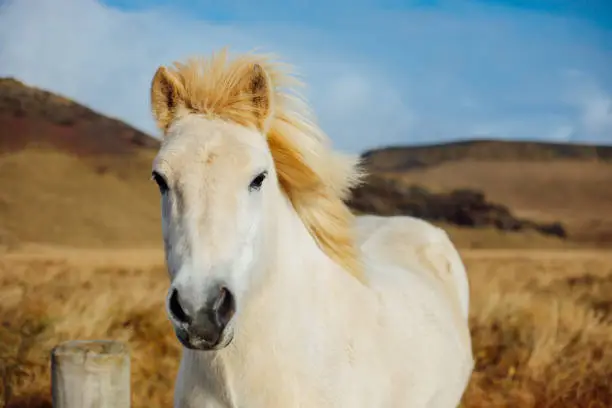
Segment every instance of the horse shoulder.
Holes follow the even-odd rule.
[[[443,328],[446,354],[450,351],[454,363],[446,362],[460,370],[450,383],[444,383],[451,388],[441,390],[440,398],[454,398],[459,391],[463,390],[473,368],[473,362],[468,317],[469,289],[466,271],[458,252],[447,233],[442,229],[424,220],[407,216],[357,216],[356,223],[356,235],[363,255],[373,266],[369,272],[369,280],[378,286],[377,290],[384,286],[383,291],[400,282],[408,282],[415,287],[408,288],[411,294],[412,305],[420,300],[426,314],[434,311],[450,318],[439,320],[453,323]],[[430,343],[437,336],[421,333],[427,340],[421,341],[417,347],[426,355],[429,348],[433,347]],[[433,297],[428,296],[420,289],[433,287],[437,295]],[[393,275],[398,273],[411,274],[409,282]],[[412,313],[419,313],[414,309],[402,311],[407,318]],[[390,292],[383,293],[397,292],[394,287]],[[385,270],[384,265],[391,266]],[[432,378],[438,378],[436,373]]]
[[[369,258],[396,265],[403,269],[411,271],[418,271],[425,274],[440,284],[449,297],[453,298],[455,306],[459,308],[461,315],[467,321],[469,306],[469,286],[464,264],[456,248],[444,230],[424,220],[408,216],[382,216],[366,215],[356,217],[356,231],[357,239],[362,250]]]

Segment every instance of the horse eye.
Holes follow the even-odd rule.
[[[258,190],[261,188],[262,184],[265,179],[267,175],[267,171],[263,171],[254,178],[251,182],[249,186],[249,191]]]
[[[158,172],[154,171],[152,174],[152,180],[154,180],[157,184],[159,188],[161,194],[162,194],[166,193],[169,189],[169,188],[166,181],[164,177],[159,174]]]

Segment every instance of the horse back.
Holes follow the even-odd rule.
[[[400,268],[422,274],[438,283],[447,296],[461,319],[467,320],[469,309],[469,287],[465,267],[456,248],[445,231],[424,220],[407,216],[393,216],[387,217],[371,215],[363,215],[356,218],[356,231],[358,244],[369,257],[399,266]]]

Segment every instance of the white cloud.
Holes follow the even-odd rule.
[[[123,119],[144,130],[156,134],[148,109],[148,85],[156,66],[195,54],[206,54],[227,44],[235,51],[247,51],[270,42],[263,30],[220,25],[191,19],[165,10],[140,12],[126,12],[104,6],[94,0],[20,0],[8,3],[0,13],[0,75],[13,75],[30,84],[61,93],[84,103],[104,113]],[[356,141],[372,138],[377,129],[373,125],[386,118],[393,120],[406,114],[407,109],[392,91],[385,91],[389,98],[380,105],[372,103],[383,89],[390,87],[383,77],[364,76],[350,66],[351,55],[334,55],[307,49],[292,52],[302,60],[297,69],[308,73],[310,94],[318,97],[324,107],[320,120],[335,130],[334,141],[341,148],[362,147]],[[266,46],[266,51],[276,52],[280,48],[291,48],[292,38],[301,36],[299,30],[273,34],[286,41],[278,47]],[[396,133],[406,134],[408,130],[401,121],[395,120]],[[354,118],[369,118],[369,122],[356,127]]]
[[[609,136],[612,131],[612,98],[608,95],[598,94],[585,101],[584,106],[583,122],[586,129],[587,130],[597,134],[607,133]]]
[[[206,54],[227,44],[235,51],[246,51],[258,47],[278,53],[303,72],[309,87],[309,95],[322,124],[339,148],[356,151],[380,145],[416,142],[430,142],[475,135],[514,138],[595,138],[600,141],[611,141],[610,102],[612,83],[608,70],[612,60],[596,40],[611,37],[610,33],[595,32],[582,23],[545,16],[480,8],[459,13],[424,11],[406,13],[364,12],[345,17],[333,28],[275,23],[213,23],[187,16],[169,8],[127,12],[104,6],[94,0],[12,0],[4,3],[0,1],[0,75],[12,75],[28,83],[59,92],[156,135],[148,108],[148,83],[157,66],[194,54]],[[599,85],[580,95],[567,72],[580,72]]]
[[[561,142],[567,142],[572,140],[575,130],[572,126],[566,125],[561,125],[556,129],[554,129],[550,135],[550,139]]]
[[[584,72],[577,70],[572,70],[565,73],[568,79],[568,85],[564,97],[565,101],[576,108],[578,112],[578,126],[581,131],[589,135],[592,140],[604,142],[612,142],[612,93],[607,91],[596,81]]]

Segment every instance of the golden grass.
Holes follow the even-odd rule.
[[[612,340],[612,303],[609,295],[612,291],[612,256],[604,252],[570,251],[489,251],[466,253],[465,257],[469,270],[472,294],[470,323],[477,368],[465,397],[465,407],[608,407],[612,405],[612,351],[608,346]]]
[[[467,264],[472,286],[471,322],[476,368],[462,407],[612,407],[612,349],[608,346],[612,340],[612,256],[604,252],[581,250],[463,250],[463,256]],[[140,249],[117,251],[40,248],[23,248],[20,252],[3,254],[0,258],[0,402],[11,408],[50,408],[48,355],[51,348],[59,342],[71,339],[113,338],[126,341],[131,348],[133,407],[171,407],[173,384],[179,358],[179,347],[164,314],[163,301],[168,281],[161,251]]]

